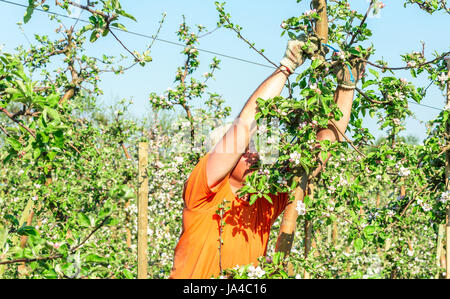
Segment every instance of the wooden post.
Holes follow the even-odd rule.
[[[446,278],[450,280],[450,205],[447,210],[446,223]],[[446,183],[447,191],[450,191],[450,150],[447,150],[446,155],[446,167],[445,171],[446,177]],[[447,92],[446,107],[450,106],[450,56],[445,58],[447,65],[448,72],[447,85]],[[447,119],[446,133],[450,136],[450,124]]]
[[[148,230],[148,178],[147,174],[148,158],[148,151],[149,147],[148,143],[139,143],[139,178],[138,205],[138,279],[147,279],[147,267],[148,263],[147,258],[148,236],[147,232]]]
[[[381,200],[379,191],[377,191],[376,204],[376,206],[377,210],[380,206],[380,202]]]
[[[298,184],[295,193],[295,199],[287,205],[283,217],[278,237],[275,252],[283,252],[285,256],[289,255],[292,247],[298,213],[296,209],[298,201],[303,201],[306,191],[308,179],[308,173],[303,170],[296,170],[298,174],[293,178]],[[323,42],[328,42],[328,22],[326,0],[312,0],[312,5],[318,12],[321,18],[316,24],[316,31]]]

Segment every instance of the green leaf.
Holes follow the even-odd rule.
[[[19,223],[24,224],[25,224],[28,219],[33,207],[33,200],[31,199],[29,199],[26,206],[25,207],[20,218]]]
[[[69,248],[67,244],[65,244],[61,245],[58,249],[58,253],[60,253],[65,259],[68,256],[69,252]]]
[[[38,146],[37,149],[36,147],[33,153],[33,159],[37,160],[36,159],[41,155],[41,150]]]
[[[34,227],[30,226],[23,226],[17,230],[17,232],[19,235],[32,236],[37,236],[39,235],[37,231]]]
[[[57,272],[56,274],[55,270],[51,269],[52,270],[46,270],[43,272],[43,276],[48,279],[57,279],[58,277]]]
[[[144,57],[144,61],[147,63],[151,62],[152,61],[152,57],[148,55],[145,55]]]
[[[369,72],[374,75],[377,79],[379,79],[379,75],[378,72],[374,71],[376,70],[370,69],[369,68]]]
[[[273,202],[271,198],[268,194],[263,194],[263,195],[269,203],[273,204]]]
[[[19,89],[13,88],[7,88],[6,87],[5,92],[12,95],[23,95],[23,94]]]
[[[89,24],[85,26],[80,30],[80,34],[82,34],[86,32],[95,28],[95,26],[93,24]]]
[[[17,226],[19,225],[19,221],[13,216],[8,214],[8,216],[7,214],[4,218],[8,220],[13,224]]]
[[[28,23],[31,18],[35,8],[34,1],[35,0],[29,0],[29,4],[27,8],[26,13],[23,19],[23,20],[25,24]]]
[[[124,31],[127,31],[126,27],[122,24],[120,23],[112,23],[111,26],[118,28]]]
[[[109,261],[108,259],[95,254],[89,254],[89,255],[85,257],[85,262],[100,263],[108,263]]]
[[[125,269],[124,268],[123,273],[126,279],[134,279],[134,277],[132,273],[127,269]]]
[[[316,59],[312,61],[311,67],[314,69],[315,69],[322,64],[322,61],[320,59]]]
[[[122,190],[124,194],[121,196],[122,198],[127,200],[129,199],[133,199],[137,196],[136,195],[133,189],[125,185],[125,186],[122,187]]]
[[[364,241],[360,238],[359,238],[355,240],[354,243],[354,247],[356,251],[361,251],[363,249],[364,245]]]
[[[375,231],[375,227],[373,226],[368,226],[364,228],[364,234],[368,236],[368,235],[372,235]]]
[[[113,9],[120,9],[120,4],[119,0],[111,0],[111,5]]]
[[[255,203],[258,198],[258,195],[256,194],[252,194],[254,195],[251,195],[250,199],[249,204],[252,205]]]
[[[110,208],[104,208],[106,209],[102,209],[98,215],[99,220],[104,218],[110,215],[112,212]]]
[[[17,140],[11,137],[7,137],[9,138],[6,138],[7,143],[11,145],[11,146],[15,151],[19,151],[22,147],[22,144]]]
[[[53,161],[55,158],[57,154],[57,152],[53,151],[51,151],[47,153],[47,156],[50,161]]]
[[[137,22],[136,18],[130,14],[127,13],[123,11],[120,11],[119,14],[136,22]]]
[[[326,161],[326,160],[328,156],[328,152],[324,151],[321,151],[320,154],[322,161]]]
[[[89,19],[90,23],[93,25],[97,26],[98,22],[98,19],[93,15],[94,16],[90,16]]]
[[[79,213],[78,216],[78,221],[80,224],[81,225],[85,227],[90,227],[91,225],[90,219],[83,213]]]
[[[91,43],[95,42],[98,38],[97,35],[97,31],[95,31],[97,30],[93,31],[90,37],[90,41]]]
[[[297,37],[294,33],[289,31],[288,33],[289,37],[293,40],[296,40],[297,38]]]
[[[61,121],[61,119],[59,113],[55,109],[48,107],[45,108],[45,109],[47,112],[48,116],[50,116],[55,122],[60,123]]]
[[[105,223],[105,225],[108,225],[113,226],[118,224],[119,223],[119,219],[110,217]]]
[[[283,279],[288,279],[289,277],[287,273],[283,270],[280,270],[280,273]]]

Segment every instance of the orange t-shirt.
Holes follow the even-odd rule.
[[[265,256],[271,227],[276,219],[285,208],[288,200],[287,194],[271,195],[273,205],[263,198],[259,198],[252,206],[233,194],[229,181],[229,175],[211,189],[207,186],[206,171],[206,162],[208,158],[208,153],[198,162],[185,185],[185,189],[183,193],[184,204],[183,217],[183,229],[178,243],[175,249],[174,263],[170,278],[179,279],[185,279],[189,278],[198,279],[210,278],[220,274],[219,258],[221,258],[222,269],[233,268],[238,265],[257,264],[258,257]],[[219,239],[220,217],[217,213],[218,207],[226,199],[229,209],[224,215],[225,225],[223,226],[221,255],[219,253]]]

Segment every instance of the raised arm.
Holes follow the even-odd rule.
[[[228,131],[218,143],[210,154],[206,165],[207,181],[209,187],[213,187],[225,177],[234,168],[249,145],[250,140],[252,136],[256,131],[256,127],[255,116],[257,112],[257,104],[256,100],[259,98],[266,99],[272,98],[280,95],[289,75],[293,73],[295,69],[304,63],[306,56],[302,49],[306,42],[306,37],[303,35],[296,40],[289,40],[284,57],[280,62],[281,66],[262,83],[254,92],[248,100]],[[308,47],[308,53],[317,51],[319,47],[314,43]]]
[[[290,73],[287,71],[286,67],[281,66],[264,81],[254,92],[250,97],[228,131],[218,143],[210,154],[206,165],[207,181],[209,187],[213,187],[225,177],[236,165],[241,157],[245,152],[249,144],[251,138],[256,131],[256,125],[255,118],[257,111],[257,104],[256,100],[259,98],[265,99],[269,99],[280,95]]]
[[[365,64],[363,60],[356,60],[351,70],[351,75],[349,68],[345,65],[340,65],[333,70],[336,75],[338,86],[335,92],[334,97],[336,103],[343,115],[339,121],[333,120],[333,123],[330,122],[327,128],[322,129],[317,132],[317,140],[328,140],[332,142],[339,141],[343,141],[344,137],[341,133],[345,133],[350,119],[354,94],[354,90],[359,79],[361,78],[365,71]],[[329,154],[324,162],[320,154],[319,156],[321,164],[312,174],[313,177],[322,171],[331,155]]]

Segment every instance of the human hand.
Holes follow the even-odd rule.
[[[341,63],[339,62],[333,67],[332,71],[336,76],[338,86],[347,89],[355,89],[358,81],[361,79],[365,72],[366,63],[367,57],[363,58],[352,56],[348,61],[349,64],[345,63]]]
[[[307,58],[317,55],[317,53],[321,48],[320,44],[320,40],[317,36],[313,35],[309,36],[309,38],[304,34],[300,34],[297,39],[293,39],[288,42],[286,51],[284,56],[280,63],[280,64],[288,69],[291,74],[300,66],[304,63]]]

